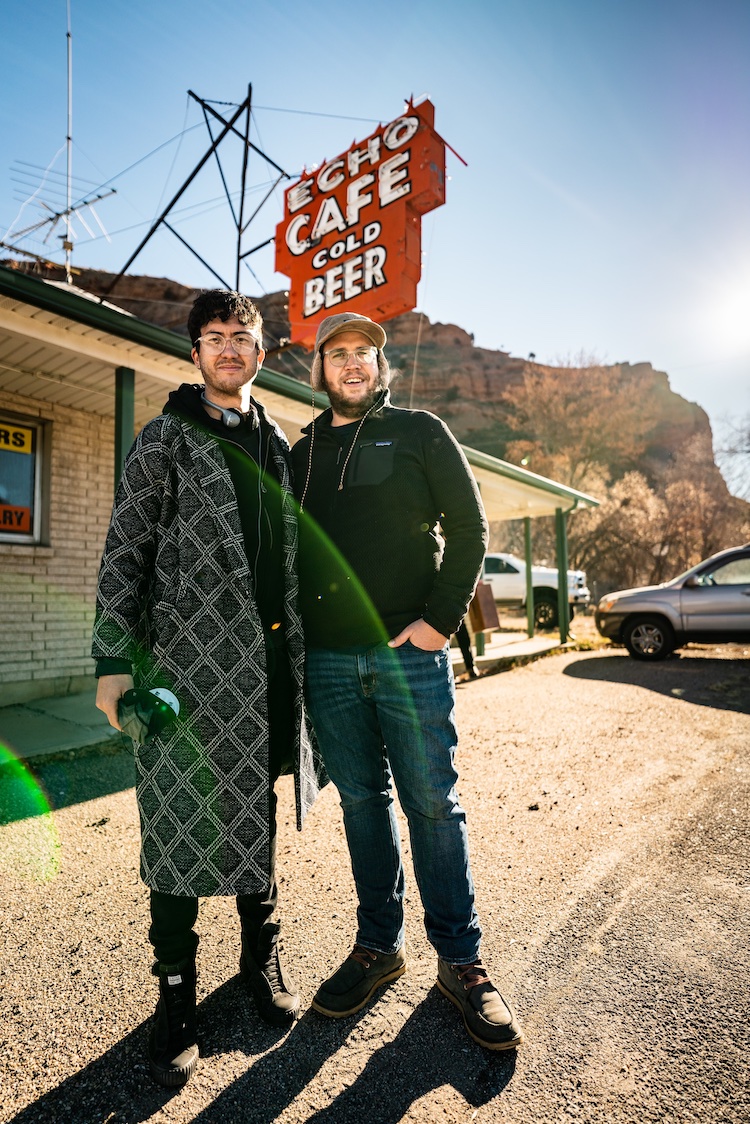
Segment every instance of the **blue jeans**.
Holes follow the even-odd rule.
[[[407,643],[394,650],[383,644],[366,651],[310,649],[306,660],[309,708],[328,773],[339,791],[359,904],[357,942],[373,951],[392,953],[404,943],[404,879],[398,827],[394,811],[393,781],[408,821],[414,869],[424,909],[425,930],[439,956],[453,963],[469,963],[478,958],[481,932],[474,904],[474,889],[469,862],[466,818],[455,791],[457,776],[454,761],[457,739],[454,710],[455,690],[448,646],[437,652],[426,652]]]

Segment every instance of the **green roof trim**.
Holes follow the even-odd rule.
[[[271,370],[263,365],[256,378],[255,383],[259,387],[312,406],[312,393],[309,384],[300,381],[289,375]],[[327,408],[330,403],[326,394],[315,391],[315,408],[322,410]]]
[[[600,506],[600,501],[587,494],[480,451],[467,446],[461,445],[470,465],[476,468],[480,468],[526,485],[539,491],[576,501],[574,506],[586,506],[595,507]]]
[[[95,297],[82,295],[57,283],[51,283],[0,265],[0,295],[20,300],[57,315],[65,316],[77,322],[191,363],[191,343],[187,337],[144,321],[123,310],[117,309]],[[311,403],[311,392],[309,386],[290,376],[262,367],[255,381],[259,387],[301,402]],[[316,407],[324,409],[329,405],[327,395],[316,393]]]
[[[190,362],[190,343],[186,337],[143,321],[122,310],[118,310],[104,303],[97,297],[87,297],[78,292],[70,291],[60,284],[48,282],[5,267],[0,267],[0,295],[22,300],[48,312],[66,317],[77,322]]]
[[[87,297],[60,284],[48,282],[0,265],[0,295],[23,301],[41,309],[174,357],[191,363],[191,344],[187,337],[145,322],[94,297]],[[470,465],[527,485],[533,489],[574,501],[574,506],[599,506],[600,501],[586,494],[467,446],[461,446]],[[255,380],[260,388],[300,402],[311,403],[311,391],[308,385],[290,376],[263,367]],[[326,394],[315,392],[315,408],[325,409],[329,404]]]

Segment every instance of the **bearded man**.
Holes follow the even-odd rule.
[[[327,770],[339,791],[358,900],[358,928],[353,951],[317,991],[312,1007],[328,1017],[344,1017],[360,1010],[379,987],[404,973],[404,876],[394,804],[394,782],[409,825],[414,868],[423,906],[427,936],[438,955],[437,986],[460,1010],[469,1034],[488,1050],[513,1049],[522,1039],[515,1013],[494,986],[480,958],[480,929],[469,862],[466,816],[457,798],[455,694],[448,641],[463,619],[477,582],[487,544],[487,525],[478,490],[462,450],[441,420],[426,412],[393,408],[389,399],[389,367],[383,351],[387,333],[368,317],[347,311],[324,318],[318,329],[311,373],[312,387],[326,391],[331,405],[306,430],[292,451],[296,491],[301,503],[300,573],[301,605],[307,645],[307,699]]]

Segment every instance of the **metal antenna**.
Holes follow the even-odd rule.
[[[241,256],[241,245],[243,230],[244,207],[247,175],[249,146],[249,136],[251,112],[252,87],[249,83],[248,88],[245,136],[243,150],[239,215],[237,222],[237,232],[236,269],[235,290],[239,291]]]
[[[50,213],[43,218],[17,232],[13,236],[14,241],[21,239],[47,226],[51,227],[42,241],[46,243],[58,222],[62,220],[73,236],[71,217],[76,215],[92,237],[92,232],[85,222],[82,213],[84,209],[88,209],[108,241],[112,241],[94,209],[94,204],[116,193],[115,189],[111,188],[107,191],[88,196],[72,207],[61,210],[54,210],[46,203],[40,200],[40,206]],[[5,247],[26,254],[21,248],[5,241]],[[66,262],[66,271],[73,272],[73,266]]]
[[[55,265],[42,256],[24,249],[17,244],[20,239],[48,227],[47,232],[42,240],[45,245],[61,221],[66,232],[60,236],[65,255],[64,264],[66,283],[72,284],[74,271],[71,259],[76,235],[72,220],[75,216],[92,239],[96,236],[84,218],[84,211],[88,211],[107,240],[112,241],[94,208],[94,204],[116,193],[115,189],[85,193],[77,202],[73,204],[72,141],[72,55],[71,0],[66,0],[67,16],[67,122],[66,145],[67,163],[65,177],[65,206],[61,205],[62,185],[53,180],[49,186],[51,202],[57,204],[53,207],[40,198],[37,204],[46,212],[42,218],[17,232],[10,239],[10,231],[25,207],[38,193],[50,175],[62,178],[62,173],[52,172],[52,163],[44,172],[42,183],[23,204],[21,211],[0,244],[4,248],[32,259],[47,267]],[[24,161],[17,161],[15,170],[20,178],[11,177],[24,188],[30,186],[31,172],[37,167]],[[83,181],[79,181],[79,187],[83,187]]]
[[[227,120],[214,107],[191,90],[187,92],[202,108],[211,144],[120,271],[102,292],[104,296],[111,293],[160,226],[166,227],[218,280],[226,289],[231,287],[173,227],[167,220],[168,215],[207,162],[215,155],[231,215],[237,230],[235,282],[235,288],[239,290],[240,263],[251,254],[274,240],[272,236],[247,251],[242,252],[242,239],[248,227],[281,179],[291,179],[291,176],[250,140],[252,88],[249,84],[247,97]],[[278,173],[278,177],[261,203],[245,222],[245,203],[249,157],[251,149]],[[231,134],[238,138],[243,146],[239,209],[235,210],[217,151],[221,143]],[[212,133],[209,122],[209,115],[223,126],[215,137]],[[241,132],[237,125],[244,113],[245,119]]]
[[[66,280],[68,284],[72,284],[71,255],[73,247],[71,224],[72,196],[72,44],[71,21],[71,0],[67,0],[67,135],[66,139],[67,161],[67,203],[65,215],[65,223],[66,233],[63,239],[63,246],[65,253],[65,264]]]

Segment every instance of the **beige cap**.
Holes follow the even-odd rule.
[[[387,340],[386,332],[380,325],[363,315],[351,312],[343,312],[325,318],[319,325],[316,337],[315,349],[319,350],[325,343],[336,335],[349,331],[358,331],[365,335],[379,349],[383,348]]]
[[[311,368],[311,383],[313,388],[317,390],[322,388],[322,363],[321,350],[324,344],[337,335],[350,331],[356,331],[364,335],[381,351],[387,341],[386,331],[381,326],[366,316],[352,312],[342,312],[325,318],[318,327],[315,344],[315,351]]]

